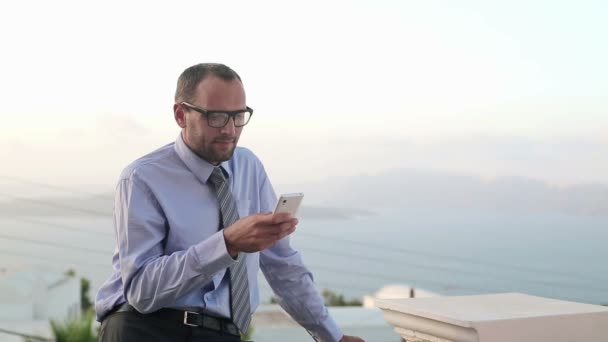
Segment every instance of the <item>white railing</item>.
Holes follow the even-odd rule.
[[[407,342],[570,342],[576,341],[593,342],[608,342],[608,307],[557,300],[516,293],[428,298],[396,299],[378,299],[376,305],[383,310],[385,318],[394,327],[396,332]]]

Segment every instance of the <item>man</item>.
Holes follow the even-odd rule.
[[[185,70],[178,80],[173,115],[182,132],[175,141],[135,161],[124,170],[117,185],[114,214],[117,244],[113,259],[113,274],[100,289],[96,299],[97,319],[102,322],[99,341],[241,341],[240,334],[248,329],[252,314],[259,302],[257,274],[260,267],[284,309],[319,341],[362,342],[358,337],[344,336],[330,316],[312,282],[312,275],[303,264],[299,253],[291,248],[288,235],[294,232],[298,220],[287,214],[271,214],[277,200],[263,166],[251,151],[236,146],[242,131],[254,112],[246,104],[246,96],[240,76],[223,64],[198,64]]]

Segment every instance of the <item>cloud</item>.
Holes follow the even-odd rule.
[[[96,130],[103,135],[108,135],[123,140],[130,140],[137,136],[138,140],[142,136],[147,136],[150,132],[150,130],[135,120],[125,116],[120,116],[108,114],[99,114],[96,118]]]

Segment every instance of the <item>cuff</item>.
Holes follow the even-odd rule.
[[[338,342],[344,335],[340,328],[339,328],[337,324],[329,314],[319,325],[314,332],[309,332],[312,336],[316,338],[320,342]]]
[[[237,261],[231,257],[227,250],[222,229],[198,244],[194,246],[194,255],[197,260],[200,267],[199,271],[214,270],[219,270],[228,268]]]

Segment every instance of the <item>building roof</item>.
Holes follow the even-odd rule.
[[[430,291],[412,287],[406,284],[390,284],[383,287],[375,292],[374,297],[379,298],[410,298],[413,290],[414,297],[418,298],[431,297],[437,297],[440,295]]]
[[[29,296],[19,291],[13,286],[9,284],[6,284],[1,281],[2,278],[0,276],[0,303],[6,304],[15,303],[21,303],[25,302],[29,300]]]
[[[6,303],[11,298],[17,298],[19,302],[24,298],[30,298],[36,290],[42,287],[48,288],[55,284],[60,283],[70,277],[62,273],[36,269],[25,269],[23,270],[10,270],[0,274],[0,303],[4,302]]]

